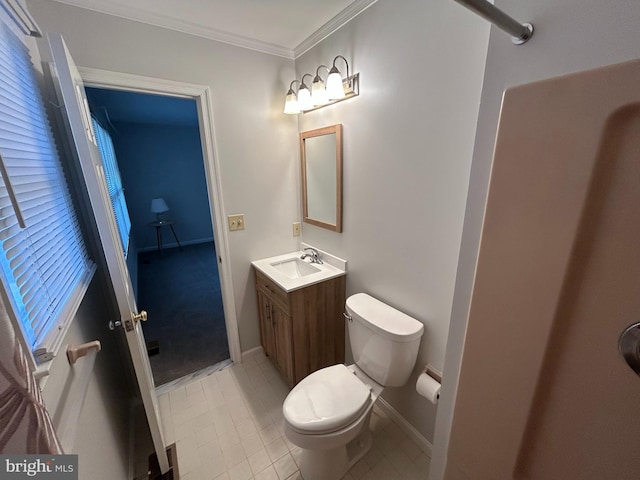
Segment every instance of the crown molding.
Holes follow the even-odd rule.
[[[173,30],[256,51],[290,59],[294,59],[294,53],[292,49],[282,46],[262,41],[185,21],[179,20],[171,17],[125,5],[117,5],[96,0],[53,0],[56,2],[115,16]]]
[[[262,41],[170,17],[131,6],[115,4],[98,0],[54,0],[55,2],[86,9],[180,32],[260,52],[290,59],[296,59],[368,8],[379,0],[357,0],[340,12],[293,49],[283,46]]]
[[[357,0],[343,10],[322,26],[306,39],[293,49],[293,57],[296,59],[305,53],[330,35],[364,11],[379,0]]]

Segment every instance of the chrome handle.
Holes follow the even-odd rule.
[[[638,375],[640,376],[640,323],[636,323],[626,328],[620,336],[619,339],[619,350],[622,356],[631,369]]]
[[[350,322],[354,321],[353,320],[352,316],[345,312],[343,312],[343,315],[346,320]]]

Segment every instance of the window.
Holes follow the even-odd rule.
[[[112,208],[117,224],[123,251],[125,258],[127,257],[131,224],[121,179],[112,140],[108,132],[93,116],[92,121],[98,147],[103,165]]]
[[[53,358],[83,297],[95,269],[86,251],[42,101],[34,69],[27,48],[0,18],[0,174],[0,278],[4,287],[5,303],[22,331],[26,345],[32,352],[37,364]]]

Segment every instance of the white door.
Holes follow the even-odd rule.
[[[67,113],[71,135],[77,151],[98,229],[101,242],[118,305],[121,323],[124,328],[152,437],[162,473],[166,473],[169,469],[158,405],[141,325],[138,319],[138,312],[133,292],[132,284],[121,248],[117,225],[112,210],[104,173],[92,126],[83,83],[80,75],[61,36],[57,34],[49,34],[48,38],[53,57],[59,98]]]
[[[640,321],[640,73],[640,60],[508,89],[504,97],[497,140],[449,447],[445,479],[450,480],[526,479],[531,480],[635,480],[640,478],[640,379],[619,351],[619,337],[627,327]],[[640,355],[637,329],[629,353],[636,358]]]

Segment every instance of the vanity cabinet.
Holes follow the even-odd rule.
[[[261,342],[265,353],[272,361],[278,369],[283,377],[289,381],[293,378],[293,359],[291,326],[292,322],[288,311],[282,308],[278,302],[273,300],[269,295],[258,290],[258,300],[260,311],[260,322]]]
[[[345,298],[345,275],[287,292],[256,268],[256,286],[258,302],[261,342],[264,351],[277,368],[289,386],[293,386],[315,370],[339,363],[344,363],[345,347],[345,327],[343,314]]]

